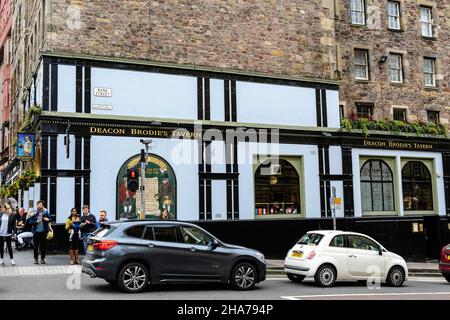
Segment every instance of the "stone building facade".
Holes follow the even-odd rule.
[[[336,41],[339,45],[340,51],[339,69],[340,79],[340,97],[343,108],[346,115],[356,111],[356,104],[360,102],[373,103],[373,116],[377,119],[393,119],[393,108],[405,109],[407,121],[428,121],[427,111],[439,111],[440,122],[448,126],[449,116],[448,111],[450,107],[450,59],[448,44],[450,40],[450,6],[447,0],[407,0],[397,1],[375,0],[361,0],[364,6],[364,20],[358,24],[352,23],[350,3],[359,1],[340,0],[340,15],[336,21]],[[355,50],[365,50],[368,54],[368,79],[360,80],[355,79]],[[401,58],[402,64],[402,80],[394,82],[389,79],[390,66],[390,54],[395,54]],[[435,59],[435,86],[426,87],[424,81],[424,57]],[[430,9],[432,30],[430,35],[422,35],[421,24],[421,8]],[[398,24],[389,25],[389,4],[398,8]],[[384,63],[380,61],[383,55],[388,58]]]

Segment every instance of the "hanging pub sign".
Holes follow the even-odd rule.
[[[25,161],[29,161],[34,159],[35,153],[35,134],[31,133],[18,133],[17,151],[18,159]]]

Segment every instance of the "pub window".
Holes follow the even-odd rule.
[[[364,0],[350,0],[350,7],[351,23],[355,25],[365,25],[365,5]]]
[[[373,115],[373,104],[369,103],[356,103],[357,111],[357,117],[360,118],[366,118],[368,119],[372,117]]]
[[[354,59],[355,75],[355,79],[358,80],[369,80],[369,75],[368,56],[368,52],[367,50],[355,49],[354,52]]]
[[[430,172],[425,164],[419,161],[408,161],[402,170],[402,179],[403,195],[404,211],[411,211],[426,210],[430,211],[433,210],[432,181]]]
[[[363,165],[360,172],[361,180],[361,195],[362,211],[367,212],[394,211],[394,198],[393,175],[391,170],[384,160],[367,160]]]
[[[439,111],[435,111],[429,110],[427,112],[427,116],[428,122],[433,122],[431,123],[439,124],[440,122]]]
[[[257,216],[268,215],[291,214],[300,214],[300,177],[297,171],[289,161],[283,159],[279,159],[278,164],[266,163],[259,166],[255,174],[255,213]]]
[[[400,4],[397,2],[392,1],[388,1],[388,28],[394,30],[400,30]]]
[[[406,109],[402,108],[393,108],[393,118],[394,120],[406,122]]]

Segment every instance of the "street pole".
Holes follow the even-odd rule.
[[[333,230],[337,230],[336,223],[336,217],[335,208],[336,188],[334,187],[332,187],[332,197],[331,204],[333,219]]]
[[[141,199],[141,216],[138,218],[143,219],[145,218],[145,184],[144,186],[145,178],[145,172],[147,164],[146,159],[146,155],[143,148],[142,150],[141,148],[141,162],[140,160],[141,166],[141,181],[140,185]]]
[[[145,180],[145,171],[147,167],[148,163],[149,149],[152,142],[151,138],[146,140],[142,139],[141,138],[140,142],[145,145],[145,150],[141,148],[141,181],[140,185],[141,197],[141,215],[143,215],[139,218],[144,219],[145,217],[145,184],[144,186]]]

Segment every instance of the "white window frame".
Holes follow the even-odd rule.
[[[402,55],[397,53],[390,53],[389,56],[389,81],[395,83],[403,83],[403,62]],[[395,66],[394,62],[397,62]],[[395,74],[395,78],[393,77]]]
[[[355,79],[358,80],[369,80],[369,76],[368,51],[363,49],[355,49],[354,52],[354,59],[355,75]],[[358,53],[363,53],[364,55],[364,64],[362,63],[358,63],[357,54]],[[365,76],[363,77],[359,77],[358,74],[358,70],[362,70],[364,67]]]
[[[424,83],[424,85],[427,87],[436,87],[436,59],[427,57],[424,57],[423,62]],[[426,67],[426,63],[428,60],[431,64],[431,70],[427,70]],[[427,83],[427,76],[430,76],[432,81],[430,82],[432,83]]]
[[[351,23],[354,25],[364,25],[366,24],[365,19],[365,0],[350,0],[350,9]]]
[[[424,6],[420,6],[420,11],[419,9],[420,15],[421,35],[424,37],[433,37],[432,13],[432,8],[430,7]],[[426,9],[426,16],[423,15]]]
[[[395,1],[388,1],[388,28],[394,30],[399,30],[401,29],[400,18],[400,3]]]

